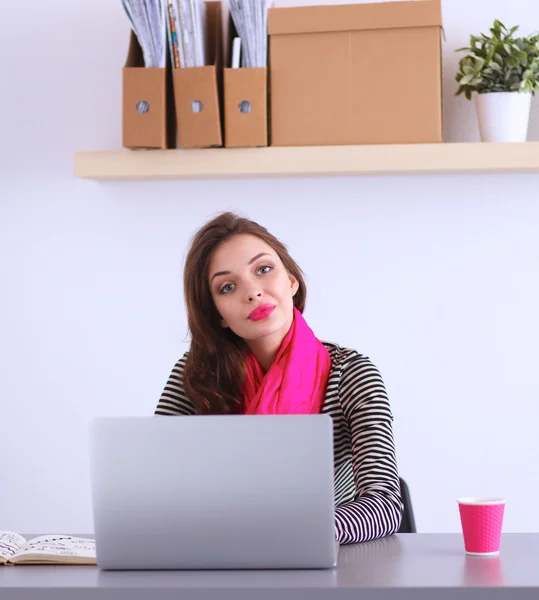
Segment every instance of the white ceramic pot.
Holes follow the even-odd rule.
[[[531,93],[509,92],[494,92],[490,93],[475,94],[475,100],[481,138],[482,142],[525,142],[527,137],[531,100]]]

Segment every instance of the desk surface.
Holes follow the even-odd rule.
[[[465,555],[460,534],[400,534],[366,543],[340,547],[337,568],[328,570],[222,571],[102,571],[93,566],[26,566],[0,567],[0,596],[3,600],[26,599],[52,600],[98,598],[102,600],[116,599],[143,600],[248,600],[298,600],[302,599],[377,600],[396,598],[411,600],[488,599],[539,598],[539,534],[504,534],[499,557],[478,557]]]

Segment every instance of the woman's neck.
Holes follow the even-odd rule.
[[[273,340],[264,337],[263,339],[248,343],[249,348],[261,367],[264,373],[267,373],[274,361],[284,338]]]
[[[281,329],[267,336],[254,340],[247,341],[247,345],[254,356],[257,360],[265,374],[269,370],[277,355],[285,338],[289,332],[293,322],[293,316],[292,314],[290,320],[286,322]]]

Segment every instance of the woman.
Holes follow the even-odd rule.
[[[184,273],[184,290],[191,341],[190,349],[175,365],[156,409],[156,415],[230,414],[299,414],[326,413],[332,417],[334,425],[335,534],[341,544],[361,542],[391,534],[398,530],[403,511],[392,431],[392,416],[384,385],[379,372],[367,357],[333,343],[318,341],[302,316],[305,306],[306,288],[301,269],[290,256],[285,246],[259,224],[227,212],[210,221],[197,232],[187,256]]]

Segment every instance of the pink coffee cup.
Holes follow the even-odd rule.
[[[458,499],[459,510],[466,554],[487,556],[499,554],[504,513],[506,501],[500,498],[478,498],[471,497]]]

